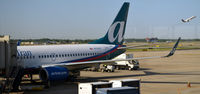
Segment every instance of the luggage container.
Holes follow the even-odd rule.
[[[78,94],[96,94],[96,90],[98,90],[100,88],[111,88],[112,86],[112,82],[92,82],[90,83],[79,83],[78,88]]]
[[[97,90],[96,94],[139,94],[138,89],[135,87],[117,87],[115,88],[101,88]]]
[[[132,87],[136,87],[137,88],[139,93],[140,93],[140,79],[124,79],[120,80],[112,80],[108,81],[113,83],[112,87],[114,88],[117,87],[126,87],[124,86]]]

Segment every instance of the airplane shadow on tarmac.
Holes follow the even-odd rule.
[[[102,79],[105,79],[120,78],[135,77],[140,76],[144,76],[159,75],[200,75],[199,71],[182,72],[168,73],[157,73],[159,72],[146,71],[147,70],[149,69],[147,68],[146,70],[144,67],[145,72],[144,70],[143,72],[146,74],[140,74],[126,75],[112,76],[97,77],[86,77],[81,80],[84,81],[90,81],[88,82],[95,81],[107,81]],[[183,82],[177,82],[173,81],[175,82],[160,81],[141,81],[141,83],[153,83],[157,84],[155,83],[171,84],[185,84],[189,83],[187,81]],[[200,82],[189,82],[192,84],[200,84]]]

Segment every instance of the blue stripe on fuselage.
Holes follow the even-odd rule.
[[[116,45],[115,47],[99,55],[94,56],[90,57],[88,57],[80,59],[68,61],[60,62],[61,63],[67,63],[72,62],[76,62],[88,59],[90,59],[94,58],[99,57],[108,53],[118,48],[120,45]]]

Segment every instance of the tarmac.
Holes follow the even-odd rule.
[[[109,73],[105,72],[104,73],[100,72],[81,71],[81,76],[78,81],[74,82],[59,82],[51,83],[51,87],[48,89],[41,90],[35,91],[25,91],[20,93],[31,94],[78,94],[78,83],[80,82],[97,81],[102,81],[118,79],[141,79],[141,94],[199,94],[200,90],[200,50],[177,50],[174,56],[168,58],[150,59],[143,60],[139,60],[140,64],[140,69],[135,71],[121,70],[117,70],[114,72]],[[168,54],[169,51],[145,51],[143,52],[128,52],[130,53],[134,53],[134,57],[155,56],[164,55]]]

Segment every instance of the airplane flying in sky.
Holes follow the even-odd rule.
[[[188,22],[193,19],[197,17],[195,16],[191,16],[193,17],[188,18],[184,20],[183,18],[182,21],[183,22],[185,22],[183,23]]]
[[[180,40],[180,37],[170,53],[168,55],[164,56],[143,57],[139,58],[122,59],[118,60],[111,60],[115,57],[125,52],[127,48],[130,48],[123,45],[125,30],[127,20],[129,5],[129,3],[125,2],[122,6],[116,17],[110,26],[106,34],[106,35],[101,38],[87,44],[83,44],[63,45],[52,45],[30,46],[18,46],[17,49],[17,59],[23,67],[25,73],[23,74],[30,73],[39,73],[41,80],[46,81],[46,80],[51,81],[64,80],[70,77],[74,77],[76,73],[77,74],[80,74],[80,70],[93,66],[94,64],[107,63],[112,63],[115,61],[122,61],[140,59],[160,58],[172,56],[177,47]]]

